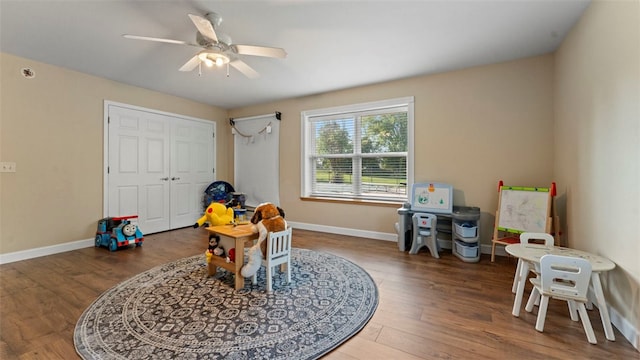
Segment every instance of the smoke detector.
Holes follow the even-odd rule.
[[[28,79],[36,78],[35,77],[35,72],[33,69],[29,68],[22,68],[21,71],[22,76]]]

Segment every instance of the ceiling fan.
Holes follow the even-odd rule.
[[[202,63],[210,67],[214,65],[219,67],[227,65],[227,76],[229,76],[229,66],[233,67],[249,78],[253,79],[259,77],[258,73],[243,61],[239,59],[238,55],[246,55],[276,58],[285,58],[287,54],[284,49],[280,48],[249,45],[232,44],[231,38],[225,34],[215,31],[223,20],[217,13],[211,12],[202,17],[197,15],[187,14],[197,29],[196,38],[196,43],[190,43],[185,41],[151,37],[125,34],[124,37],[130,39],[160,42],[173,44],[193,46],[202,48],[203,49],[186,62],[178,71],[193,71],[197,66],[200,70]]]

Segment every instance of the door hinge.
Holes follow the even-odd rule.
[[[110,116],[108,116],[108,124],[110,124]]]
[[[111,173],[110,172],[110,168],[108,165],[107,170],[107,174]]]
[[[212,173],[215,173],[215,168],[212,168]]]
[[[215,138],[215,133],[216,132],[212,133],[212,137]]]

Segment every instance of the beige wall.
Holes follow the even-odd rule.
[[[640,238],[638,230],[640,218],[640,1],[594,1],[563,43],[556,55],[555,94],[555,137],[556,151],[554,173],[560,185],[561,207],[566,219],[566,234],[570,246],[607,256],[617,264],[617,268],[604,276],[604,286],[607,300],[623,318],[627,319],[636,330],[640,330]],[[640,346],[640,338],[636,338],[636,347]]]
[[[480,206],[482,212],[481,225],[482,243],[489,244],[498,199],[497,184],[500,179],[511,185],[549,186],[553,179],[553,105],[552,96],[553,74],[553,57],[549,55],[435,75],[420,77],[232,110],[229,114],[233,117],[248,116],[276,111],[282,111],[280,159],[280,190],[281,204],[290,221],[358,229],[386,233],[395,233],[394,224],[397,220],[396,208],[376,206],[312,202],[300,200],[300,163],[301,111],[398,97],[415,96],[415,182],[434,181],[449,183],[454,186],[454,205]]]
[[[288,100],[230,111],[229,116],[238,117],[282,111],[281,173],[281,203],[291,221],[391,234],[395,232],[396,212],[394,207],[305,202],[300,201],[300,111],[406,96],[415,96],[415,180],[451,183],[455,187],[454,200],[455,205],[479,206],[483,212],[481,234],[484,244],[489,242],[497,200],[496,184],[501,178],[508,184],[547,186],[552,180],[553,143],[552,136],[553,115],[552,111],[553,57],[549,55],[522,60]],[[233,182],[232,162],[233,144],[226,111],[208,106],[9,55],[2,54],[1,122],[1,161],[17,161],[18,173],[1,175],[1,254],[91,238],[96,222],[102,215],[102,152],[103,100],[109,100],[202,118],[218,120],[218,178]],[[33,67],[37,74],[36,79],[26,80],[18,73],[21,67]],[[70,218],[74,219],[74,226],[68,226]],[[45,210],[34,212],[36,206]]]
[[[0,254],[94,238],[97,221],[103,217],[103,103],[108,100],[204,119],[217,121],[221,136],[217,137],[218,146],[226,147],[228,139],[225,130],[226,110],[64,69],[7,54],[0,53],[0,160],[17,162],[17,173],[0,173]],[[218,178],[225,179],[230,171],[227,156],[217,154]],[[37,76],[26,80],[19,71],[25,67],[33,68]]]

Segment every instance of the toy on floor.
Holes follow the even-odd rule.
[[[231,195],[235,190],[232,185],[227,182],[223,181],[215,181],[208,186],[204,192],[205,194],[203,198],[202,208],[206,209],[208,205],[212,202],[216,202],[226,204],[230,201]]]
[[[268,232],[275,232],[284,230],[288,227],[284,217],[284,210],[271,203],[264,203],[257,206],[251,221],[255,226],[259,234],[258,242],[248,250],[248,262],[242,267],[241,272],[242,276],[247,277],[253,276],[259,269],[266,250],[267,243],[266,240]]]
[[[103,246],[108,247],[110,251],[115,251],[119,248],[134,244],[137,246],[141,246],[144,240],[143,234],[135,223],[132,222],[131,219],[138,219],[137,215],[134,216],[108,217],[99,220],[95,240],[95,246],[99,247]]]

